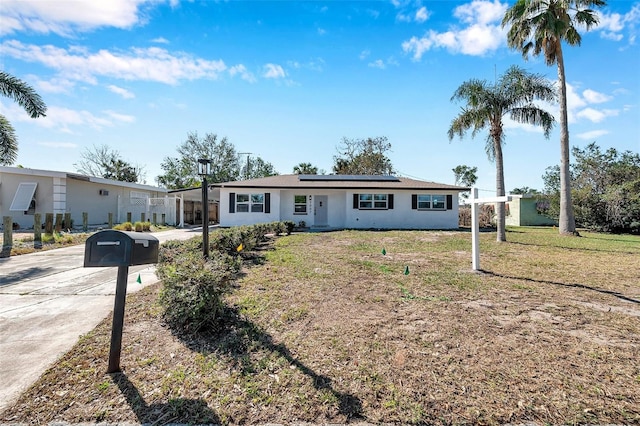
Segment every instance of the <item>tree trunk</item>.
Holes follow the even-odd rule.
[[[558,80],[560,88],[559,104],[560,120],[560,142],[561,152],[560,175],[560,201],[559,230],[560,234],[566,234],[575,235],[576,233],[574,213],[571,196],[570,167],[570,152],[567,109],[567,101],[565,73],[561,43],[559,39],[557,42],[557,56]]]
[[[497,132],[493,134],[496,169],[496,196],[504,196],[505,192],[504,175],[503,158],[501,142],[501,132]],[[505,218],[505,202],[496,203],[496,212],[497,232],[496,241],[501,242],[506,241]]]

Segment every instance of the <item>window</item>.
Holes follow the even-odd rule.
[[[263,212],[264,210],[264,194],[251,194],[251,212]]]
[[[422,195],[417,195],[417,209],[420,210],[431,209],[431,195],[426,195],[420,194]]]
[[[14,196],[13,200],[9,209],[11,211],[23,211],[27,212],[31,207],[33,203],[34,199],[35,192],[37,187],[37,183],[20,182],[18,186],[17,190]]]
[[[241,212],[249,212],[249,194],[237,194],[236,197],[236,211],[240,213]]]
[[[264,194],[236,194],[236,206],[235,211],[239,213],[246,212],[264,212]]]
[[[431,194],[413,194],[412,197],[412,209],[423,210],[449,210],[453,208],[452,205],[453,201],[452,199],[452,195],[438,194],[437,195]]]
[[[390,208],[388,202],[389,198],[389,194],[358,194],[358,209],[386,209]]]
[[[294,195],[294,214],[307,214],[307,196],[305,195]]]
[[[445,202],[446,198],[445,195],[432,195],[432,209],[445,209]]]

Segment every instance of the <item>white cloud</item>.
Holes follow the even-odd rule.
[[[373,68],[384,69],[386,68],[386,66],[383,60],[379,59],[369,63],[368,66]]]
[[[634,44],[636,37],[636,28],[640,22],[640,3],[636,2],[627,13],[622,15],[618,13],[611,13],[609,14],[598,11],[597,15],[599,23],[595,30],[600,31],[600,36],[606,39],[616,41],[620,41],[624,39],[624,35],[620,33],[626,30],[629,44]]]
[[[398,62],[396,61],[394,57],[391,57],[386,60],[378,59],[368,63],[368,67],[380,69],[385,69],[390,65],[398,66]]]
[[[128,123],[132,123],[136,121],[134,116],[123,114],[118,113],[114,111],[109,110],[105,110],[107,111],[104,111],[107,116],[112,118],[114,120],[120,122]]]
[[[162,37],[160,37],[153,39],[152,42],[160,44],[169,44],[169,42],[166,38]]]
[[[566,83],[567,101],[567,108],[568,122],[572,123],[576,121],[575,111],[587,105],[587,103],[570,83]],[[557,112],[553,115],[559,120],[559,116]]]
[[[91,127],[97,130],[101,130],[105,127],[111,127],[118,123],[125,123],[135,121],[135,117],[111,111],[105,111],[101,117],[85,110],[75,110],[63,107],[55,106],[48,106],[46,116],[33,119],[17,104],[12,103],[7,106],[0,102],[0,114],[5,115],[10,122],[28,122],[37,126],[49,129],[53,129],[67,133],[74,133],[73,128]]]
[[[396,15],[396,20],[399,22],[410,22],[412,21],[412,17],[409,15],[401,12]]]
[[[611,100],[613,98],[611,97],[606,95],[595,91],[590,89],[585,89],[582,94],[584,98],[587,102],[592,104],[595,103],[603,103]]]
[[[621,34],[619,34],[612,32],[608,32],[604,31],[600,33],[602,38],[614,41],[620,41],[625,37]]]
[[[323,71],[325,63],[324,59],[317,57],[319,58],[314,58],[304,63],[297,61],[287,61],[287,67],[298,70],[299,69],[306,69],[319,72]]]
[[[55,33],[64,36],[69,36],[78,31],[86,31],[101,27],[130,28],[137,24],[144,23],[144,19],[140,15],[140,7],[146,3],[154,3],[149,0],[120,0],[98,1],[77,1],[62,4],[58,1],[42,1],[2,0],[2,8],[0,8],[0,20],[2,24],[0,28],[0,35],[4,35],[24,31],[30,31],[44,34]]]
[[[131,92],[126,89],[114,85],[110,85],[106,88],[110,91],[121,96],[122,98],[126,99],[130,99],[135,98],[135,95]]]
[[[287,75],[286,74],[284,70],[280,65],[269,63],[264,66],[264,72],[263,77],[268,78],[278,79],[279,78],[283,78]]]
[[[431,15],[427,8],[421,4],[421,0],[409,1],[397,1],[391,0],[394,7],[401,10],[396,15],[396,21],[401,22],[411,22],[424,23]]]
[[[577,113],[576,117],[580,118],[584,118],[592,122],[597,123],[601,122],[607,117],[614,116],[618,116],[618,110],[609,110],[611,109],[598,110],[591,108],[585,108]]]
[[[244,65],[240,64],[236,65],[229,68],[229,73],[232,77],[239,74],[243,80],[247,81],[253,84],[256,80],[255,76],[250,72],[248,71]]]
[[[419,61],[425,53],[433,48],[445,48],[452,53],[460,53],[473,56],[481,56],[494,51],[504,43],[506,30],[501,28],[501,20],[508,5],[497,0],[491,1],[475,0],[471,3],[459,6],[454,11],[454,15],[462,24],[463,28],[453,27],[448,31],[438,32],[431,29],[421,37],[414,36],[402,44],[403,51],[412,55],[414,60]]]
[[[67,148],[71,149],[76,148],[79,146],[77,144],[69,142],[38,142],[37,145],[43,146],[51,148]]]
[[[607,14],[597,13],[599,22],[597,28],[598,28],[604,31],[616,32],[620,32],[624,27],[623,20],[623,16],[617,13]]]
[[[110,51],[105,49],[95,52],[91,52],[83,46],[75,46],[65,49],[49,45],[40,46],[24,44],[16,40],[6,40],[0,46],[4,55],[28,62],[35,62],[56,70],[67,79],[82,81],[91,84],[97,84],[97,77],[102,76],[130,80],[153,81],[168,84],[176,84],[181,80],[193,80],[203,78],[216,79],[227,68],[222,60],[207,60],[184,53],[172,53],[159,47],[141,48],[132,48],[127,51]]]
[[[601,136],[603,136],[610,133],[609,131],[605,130],[594,130],[592,131],[584,132],[576,135],[577,138],[585,140],[594,140]]]
[[[454,16],[462,22],[469,24],[473,24],[490,25],[496,22],[501,22],[507,9],[507,3],[502,3],[498,0],[491,1],[475,0],[470,3],[459,6],[454,10]]]
[[[371,53],[370,50],[364,50],[360,53],[359,58],[359,59],[363,60],[367,58],[370,54]]]
[[[74,87],[75,83],[64,78],[53,78],[49,80],[41,80],[36,76],[29,75],[26,80],[36,88],[39,93],[67,93],[71,91]]]
[[[380,16],[380,12],[378,10],[368,9],[367,8],[367,13],[372,17],[375,19],[376,19]]]
[[[415,14],[415,21],[421,23],[425,22],[425,21],[429,18],[430,14],[426,8],[426,7],[423,6],[417,10]]]

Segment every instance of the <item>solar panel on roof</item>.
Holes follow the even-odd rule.
[[[302,174],[298,176],[300,181],[358,181],[381,182],[396,182],[400,181],[397,177],[390,175],[306,175]]]

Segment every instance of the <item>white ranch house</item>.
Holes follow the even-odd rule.
[[[392,176],[350,175],[279,175],[264,178],[212,184],[214,195],[219,201],[219,216],[220,226],[225,227],[289,220],[298,224],[303,220],[307,227],[333,229],[458,229],[458,194],[470,188]]]

